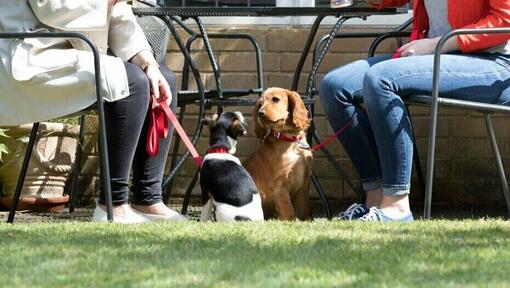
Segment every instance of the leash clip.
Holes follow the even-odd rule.
[[[311,150],[311,148],[308,143],[302,141],[298,141],[297,144],[299,149],[300,148],[306,150]]]
[[[273,135],[276,139],[280,139],[281,133],[276,131],[273,131]]]

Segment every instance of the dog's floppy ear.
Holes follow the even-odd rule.
[[[309,126],[308,112],[300,96],[297,92],[286,90],[288,96],[289,102],[289,111],[291,112],[292,120],[293,125],[301,131],[307,130]]]
[[[204,125],[210,126],[211,128],[215,124],[219,117],[220,116],[216,113],[211,116],[206,116],[204,119]]]
[[[234,122],[234,128],[236,132],[237,136],[242,136],[247,134],[247,128],[246,130],[247,123],[246,125],[244,117],[240,111],[237,111],[233,113],[235,114],[237,118]]]
[[[254,130],[257,138],[261,139],[265,137],[266,135],[266,129],[263,127],[261,125],[258,120],[258,112],[262,105],[264,97],[260,96],[257,101],[253,111],[253,114]]]

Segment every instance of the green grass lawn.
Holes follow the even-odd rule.
[[[308,223],[292,223],[280,222],[224,224],[212,223],[155,223],[137,226],[83,223],[0,224],[0,287],[36,286],[51,287],[96,287],[100,286],[125,287],[301,287],[380,286],[391,287],[426,286],[431,287],[454,286],[510,287],[510,222],[495,220],[470,220],[466,221],[418,221],[409,225],[315,221]]]

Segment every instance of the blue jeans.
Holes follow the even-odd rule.
[[[341,128],[353,116],[354,122],[339,139],[358,171],[365,191],[382,188],[385,196],[409,195],[413,155],[412,130],[410,121],[402,99],[409,95],[422,94],[431,95],[432,85],[433,55],[429,55],[390,59],[389,54],[357,61],[335,69],[327,74],[320,84],[320,98],[330,124],[335,131]],[[487,103],[507,104],[510,100],[510,59],[503,55],[483,53],[470,55],[460,54],[447,54],[442,56],[441,61],[439,92],[440,97],[469,100]],[[364,102],[364,109],[359,105]]]

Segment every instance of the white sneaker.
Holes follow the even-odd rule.
[[[124,204],[119,207],[115,209],[123,209],[124,215],[114,216],[113,219],[113,223],[128,224],[137,224],[144,223],[149,221],[148,219],[134,212],[128,204]],[[106,211],[101,208],[99,204],[97,204],[92,217],[92,222],[108,222],[107,215]]]
[[[133,209],[134,213],[136,213],[143,217],[148,221],[186,221],[187,219],[186,217],[171,209],[169,209],[170,211],[171,212],[165,215],[151,214],[142,212],[135,209]]]

